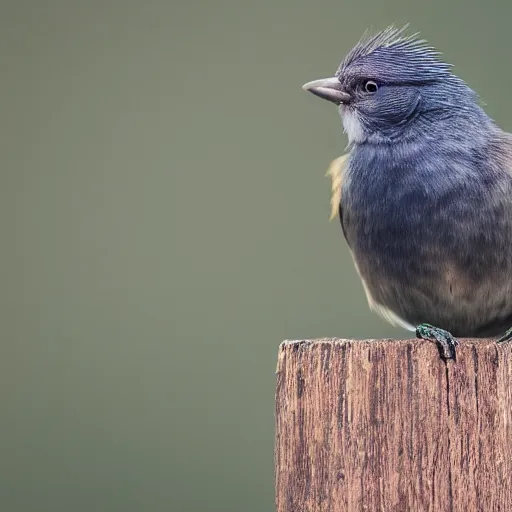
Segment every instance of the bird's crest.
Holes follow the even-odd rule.
[[[452,67],[450,64],[444,62],[440,59],[441,53],[433,47],[429,45],[426,40],[419,38],[418,32],[409,35],[405,34],[409,26],[408,24],[400,28],[390,26],[374,35],[370,35],[368,29],[364,34],[360,40],[346,56],[339,67],[338,72],[358,60],[369,56],[379,50],[385,49],[402,54],[404,58],[413,60],[418,64],[431,64],[434,60],[439,71],[449,72]]]

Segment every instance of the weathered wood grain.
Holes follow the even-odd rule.
[[[442,362],[434,344],[420,340],[370,340],[360,341],[325,339],[326,340],[285,342],[280,346],[277,370],[275,467],[277,512],[423,512],[473,512],[512,511],[512,344],[498,345],[492,340],[461,340],[456,361]]]

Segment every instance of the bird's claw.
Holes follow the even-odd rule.
[[[499,344],[507,342],[512,340],[512,328],[510,328],[499,338],[495,341]]]
[[[445,360],[454,359],[456,358],[456,347],[459,343],[457,339],[452,336],[448,331],[435,327],[429,324],[424,323],[417,326],[416,331],[416,336],[419,338],[435,342],[439,350],[441,358]]]

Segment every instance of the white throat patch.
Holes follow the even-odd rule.
[[[355,111],[347,108],[344,108],[341,112],[343,126],[344,130],[348,137],[350,143],[361,143],[364,139],[364,133],[362,125]]]

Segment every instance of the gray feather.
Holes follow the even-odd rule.
[[[391,27],[373,37],[366,37],[346,56],[336,75],[355,100],[339,107],[342,116],[351,121],[349,127],[354,133],[342,191],[340,220],[371,305],[389,320],[407,328],[426,322],[447,330],[456,336],[496,336],[512,324],[512,137],[499,129],[478,104],[478,97],[461,79],[452,74],[450,66],[439,59],[439,53],[414,36],[404,38],[402,30]],[[360,83],[369,78],[379,83],[377,94],[369,95],[361,91]]]

